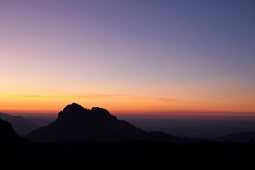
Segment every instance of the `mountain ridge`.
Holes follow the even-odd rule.
[[[113,116],[105,109],[97,107],[93,107],[91,110],[84,108],[80,105],[74,103],[66,106],[63,110],[59,112],[57,119],[47,126],[38,129],[27,135],[26,138],[38,142],[48,142],[71,141],[97,141],[120,140],[126,140],[131,139],[134,137],[141,136],[146,133],[142,130],[135,127],[127,122],[122,120],[118,120],[115,116]]]
[[[249,131],[245,132],[242,132],[234,133],[224,136],[220,137],[215,139],[215,141],[225,141],[232,142],[243,143],[247,143],[255,141],[255,132]]]
[[[21,116],[17,116],[11,115],[4,113],[0,112],[0,118],[10,123],[17,133],[21,135],[25,135],[29,133],[37,128],[32,122],[25,118]]]
[[[178,144],[186,144],[194,141],[195,139],[184,137],[179,137],[161,132],[147,132],[134,126],[128,122],[124,120],[120,120],[115,116],[111,115],[109,111],[105,109],[98,107],[94,107],[90,109],[85,108],[78,104],[73,103],[66,106],[63,110],[58,113],[58,118],[50,124],[48,126],[42,127],[32,132],[25,137],[30,140],[37,142],[46,143],[56,143],[77,142],[100,141],[128,141],[133,140],[156,141],[169,141]]]

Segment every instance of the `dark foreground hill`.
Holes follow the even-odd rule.
[[[224,167],[230,168],[240,166],[243,170],[250,166],[249,169],[253,169],[255,159],[254,155],[255,151],[255,144],[251,143],[247,144],[242,144],[226,142],[208,142],[202,141],[184,145],[177,145],[167,141],[148,141],[144,140],[134,141],[116,141],[94,142],[77,142],[65,144],[52,144],[48,143],[41,144],[28,141],[16,134],[10,124],[5,121],[0,120],[0,146],[1,152],[0,157],[1,163],[0,167],[6,167],[10,168],[14,166],[20,168],[32,169],[45,168],[62,168],[83,169],[103,167],[106,168],[133,168],[135,167],[165,169],[196,168],[206,169]]]
[[[26,137],[44,143],[38,143],[30,141],[21,137],[17,134],[9,123],[0,119],[0,148],[1,152],[0,157],[1,163],[0,167],[7,163],[9,168],[12,166],[38,168],[65,168],[69,166],[73,169],[82,168],[87,169],[92,166],[94,168],[102,167],[123,169],[123,167],[135,168],[139,165],[144,168],[148,168],[166,169],[196,168],[208,169],[212,168],[233,167],[241,166],[245,170],[247,166],[254,167],[255,144],[252,142],[245,144],[229,142],[211,142],[199,140],[191,140],[170,135],[159,132],[149,133],[135,127],[127,122],[119,120],[104,109],[98,108],[94,108],[91,110],[86,109],[77,104],[73,104],[67,106],[64,110],[60,112],[58,118],[48,126],[38,129]]]
[[[3,143],[12,143],[19,140],[20,138],[16,133],[12,127],[11,124],[1,119],[0,120],[0,134],[1,138],[0,142]]]
[[[11,123],[16,132],[21,135],[26,135],[31,132],[37,128],[34,124],[25,118],[21,116],[14,116],[3,113],[0,113],[0,118]]]
[[[0,119],[0,160],[6,159],[6,160],[10,159],[13,160],[17,159],[20,150],[26,145],[27,141],[18,135],[14,130],[10,123],[9,123],[4,120]]]

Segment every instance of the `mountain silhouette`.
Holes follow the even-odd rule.
[[[0,132],[1,142],[10,142],[15,140],[19,137],[18,136],[12,127],[11,124],[6,121],[5,121],[1,119],[0,120]]]
[[[10,165],[17,165],[26,167],[30,164],[33,168],[42,163],[48,167],[53,164],[60,168],[70,166],[84,167],[99,165],[103,164],[111,167],[117,163],[124,164],[128,163],[133,166],[138,165],[149,167],[153,165],[165,167],[171,165],[171,167],[177,166],[179,168],[187,165],[189,168],[193,166],[202,165],[201,163],[206,163],[206,165],[217,165],[216,168],[224,164],[228,167],[237,163],[247,164],[247,161],[253,164],[254,160],[255,147],[255,143],[243,144],[228,142],[193,141],[194,143],[183,145],[177,145],[169,140],[181,140],[181,138],[165,134],[161,132],[148,133],[136,128],[128,123],[119,120],[104,109],[96,108],[90,110],[85,109],[78,105],[73,104],[68,106],[60,113],[58,118],[48,126],[37,130],[29,135],[35,134],[39,136],[38,140],[56,141],[61,143],[36,143],[26,140],[15,133],[15,131],[9,123],[0,119],[0,143],[1,151],[0,158],[2,164],[7,163],[9,168]],[[73,140],[72,132],[75,133],[76,140],[92,139],[92,137],[102,140],[116,140],[114,141],[78,142],[66,144],[62,144],[63,140]],[[91,130],[85,130],[89,126],[92,130],[99,129],[105,133],[102,137],[100,132],[89,136]],[[138,138],[148,140],[131,140],[136,134]],[[76,128],[80,132],[76,134],[72,128]],[[71,135],[72,138],[68,138],[64,135]],[[105,126],[109,126],[117,129],[111,129]],[[98,126],[106,125],[100,129]],[[90,124],[85,126],[84,124],[90,122]],[[120,139],[124,139],[121,141],[115,141]],[[84,120],[86,117],[87,121]]]
[[[0,118],[10,123],[11,123],[11,124],[17,133],[21,135],[25,135],[31,132],[37,128],[34,124],[25,118],[21,116],[14,116],[3,113],[0,113]]]
[[[141,138],[147,134],[146,132],[140,129],[135,127],[127,122],[122,120],[118,120],[115,116],[112,116],[107,110],[98,107],[94,107],[90,110],[83,107],[75,103],[68,105],[58,114],[57,119],[47,126],[38,129],[27,135],[26,138],[37,142],[54,142],[77,141],[104,141],[125,140],[129,140]]]
[[[15,161],[16,157],[17,159],[18,153],[17,148],[21,145],[22,145],[27,141],[21,137],[16,133],[11,125],[11,124],[4,120],[0,119],[0,146],[1,150],[0,159],[1,160],[3,161],[0,163],[4,163],[7,160],[11,160]]]
[[[255,141],[255,132],[238,132],[240,133],[235,133],[221,137],[220,137],[214,140],[217,141],[223,141],[234,142],[243,143],[247,143],[251,141]]]

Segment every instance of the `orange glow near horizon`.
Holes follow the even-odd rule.
[[[232,89],[222,88],[223,89],[215,88],[216,89],[211,88],[211,91],[203,91],[207,88],[195,89],[188,86],[171,87],[171,94],[164,93],[168,89],[161,88],[154,90],[159,93],[158,97],[152,90],[149,94],[146,89],[146,86],[138,93],[131,92],[127,93],[116,93],[114,89],[110,90],[110,88],[106,89],[98,90],[89,87],[87,91],[83,91],[81,87],[72,87],[71,90],[61,87],[59,88],[52,86],[52,88],[45,82],[45,88],[35,85],[7,84],[2,83],[0,86],[0,112],[19,114],[38,115],[54,115],[63,109],[66,105],[74,102],[80,104],[84,107],[89,108],[96,106],[105,108],[114,114],[127,114],[132,115],[136,114],[149,115],[170,115],[175,114],[194,115],[198,114],[213,115],[255,115],[255,109],[253,95],[237,95],[233,93],[226,95],[223,91],[229,91]],[[108,93],[99,93],[105,91]],[[186,88],[186,91],[181,90]]]
[[[95,3],[80,0],[60,1],[40,0],[36,1],[26,0],[20,0],[8,1],[0,1],[0,20],[1,24],[0,35],[0,112],[23,114],[56,114],[68,104],[75,102],[87,108],[95,106],[106,108],[112,113],[117,114],[210,114],[234,115],[239,114],[255,115],[255,40],[255,33],[254,11],[251,7],[241,9],[239,5],[229,8],[229,4],[205,5],[208,3],[200,3],[190,4],[175,2],[141,1],[137,3],[124,3],[120,1],[99,1]]]
[[[253,115],[255,116],[253,107],[249,107],[242,104],[233,106],[233,104],[223,103],[190,102],[167,98],[140,96],[121,94],[107,95],[103,95],[86,95],[73,97],[71,96],[51,96],[29,95],[14,95],[0,98],[0,112],[11,113],[15,114],[36,115],[55,115],[65,107],[66,105],[74,102],[80,104],[84,107],[89,109],[96,106],[105,108],[114,114],[125,115],[177,115],[175,114],[183,115],[231,115],[242,116]]]

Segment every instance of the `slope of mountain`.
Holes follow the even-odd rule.
[[[146,135],[151,135],[162,136],[158,141],[119,141],[95,142],[63,144],[39,144],[27,141],[17,135],[9,123],[0,119],[0,142],[1,151],[0,158],[2,167],[6,162],[9,168],[12,165],[18,165],[19,167],[31,167],[31,169],[39,165],[47,167],[54,165],[59,168],[65,168],[68,166],[74,168],[75,165],[80,168],[82,167],[86,168],[90,166],[100,166],[103,164],[112,168],[113,166],[121,164],[135,166],[138,164],[144,167],[150,167],[154,166],[163,169],[171,164],[171,167],[183,167],[187,168],[200,166],[204,168],[208,165],[218,167],[226,164],[228,168],[239,164],[243,166],[250,164],[254,166],[255,143],[246,144],[242,144],[227,142],[207,142],[203,141],[183,146],[176,145],[171,142],[165,142],[164,139],[169,137],[164,134],[154,133],[146,133]]]
[[[102,108],[95,107],[90,110],[83,107],[77,104],[73,103],[65,107],[58,115],[57,119],[47,126],[38,129],[32,132],[26,136],[26,138],[36,142],[41,142],[45,143],[50,142],[67,142],[102,141],[114,141],[135,140],[158,141],[168,141],[179,144],[186,144],[195,141],[189,138],[178,137],[171,135],[165,134],[161,132],[155,132],[149,133],[142,130],[134,126],[127,122],[122,120],[118,120],[115,116],[111,115],[108,111]]]
[[[5,160],[9,160],[11,159],[14,161],[17,157],[18,153],[17,150],[17,146],[21,143],[23,142],[22,136],[21,138],[18,134],[16,134],[10,123],[7,122],[1,119],[0,120],[0,146],[1,152],[0,156],[1,164],[5,162]]]
[[[25,119],[26,119],[36,126],[36,127],[40,128],[38,127],[43,127],[48,125],[56,119],[55,117],[39,116],[31,116],[27,117],[26,115]]]
[[[251,141],[255,141],[255,132],[239,132],[241,133],[236,133],[225,136],[215,139],[217,141],[227,141],[234,142],[243,143],[247,143]]]
[[[46,127],[39,128],[25,137],[34,141],[41,142],[48,142],[71,141],[101,141],[124,140],[129,140],[143,136],[147,133],[142,130],[137,128],[125,121],[119,120],[115,117],[110,114],[107,110],[101,108],[95,107],[90,110],[86,109],[81,106],[74,103],[67,106],[58,114],[58,118]]]
[[[1,142],[6,141],[12,141],[18,136],[15,132],[11,125],[9,125],[11,124],[1,119],[0,120],[0,130]]]
[[[17,133],[21,135],[25,135],[31,132],[37,128],[35,125],[26,119],[20,116],[14,116],[2,113],[0,113],[0,118],[10,123],[11,123],[11,124]]]

